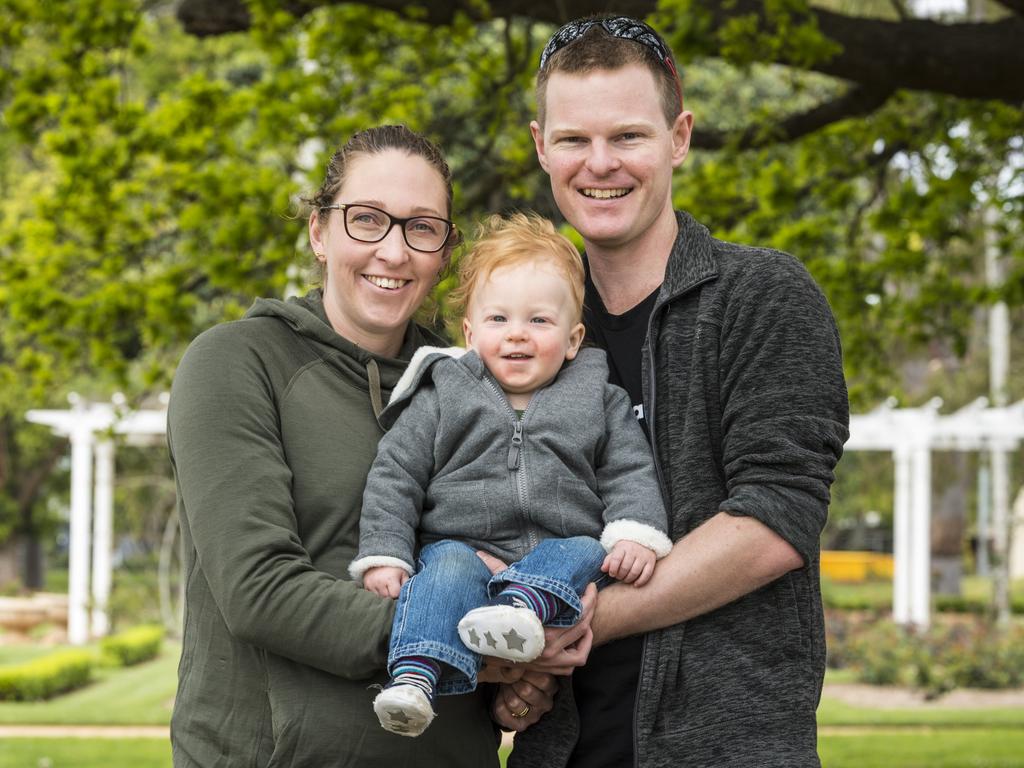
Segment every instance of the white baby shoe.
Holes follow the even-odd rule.
[[[374,699],[373,706],[382,727],[386,730],[396,734],[413,737],[421,735],[434,719],[435,714],[431,700],[425,692],[416,685],[406,684],[395,684],[387,687]]]
[[[545,644],[543,626],[538,616],[529,608],[510,605],[491,605],[470,610],[458,623],[458,632],[461,640],[470,649],[485,656],[491,656],[517,662],[530,662],[543,652]]]

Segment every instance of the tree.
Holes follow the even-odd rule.
[[[137,2],[99,0],[64,6],[57,17],[48,4],[9,2],[0,7],[4,64],[0,98],[4,111],[0,158],[6,194],[0,205],[0,311],[5,319],[0,332],[0,538],[14,531],[30,548],[51,526],[46,503],[53,469],[67,448],[23,421],[25,409],[62,405],[69,390],[104,399],[123,389],[136,403],[165,385],[184,344],[213,321],[238,315],[254,293],[281,292],[294,256],[294,235],[281,215],[288,212],[294,156],[263,147],[273,128],[247,118],[257,94],[229,83],[239,64],[239,46],[228,41],[201,44],[181,34],[172,18],[147,15]],[[206,212],[228,207],[229,213],[207,227]],[[39,586],[38,565],[25,575],[26,584]]]

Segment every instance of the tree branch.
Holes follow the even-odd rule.
[[[696,129],[691,140],[691,146],[704,149],[718,149],[728,146],[738,149],[744,149],[782,142],[789,142],[814,132],[830,124],[847,118],[871,113],[880,108],[892,94],[891,89],[870,90],[862,86],[853,86],[843,96],[817,106],[805,112],[794,114],[774,124],[768,121],[762,121],[736,133]]]
[[[875,91],[909,88],[968,98],[997,99],[1016,104],[1024,100],[1024,44],[1024,0],[1001,0],[1004,6],[1018,14],[991,22],[945,23],[927,19],[887,20],[850,16],[814,7],[809,10],[823,34],[841,46],[843,51],[830,59],[809,66],[813,70],[861,84]],[[196,35],[212,35],[246,29],[251,23],[242,0],[182,0],[176,13],[187,31]],[[553,24],[607,9],[604,0],[490,0],[491,17],[523,16]],[[755,15],[763,19],[764,0],[704,0],[703,5],[710,17],[713,33],[737,16]],[[479,19],[481,13],[472,0],[444,0],[419,5],[425,22],[436,26],[451,23],[457,11]],[[615,5],[618,12],[643,17],[657,9],[656,0],[623,0]],[[285,0],[284,6],[299,17],[319,6],[334,4],[340,0]],[[410,0],[365,0],[365,6],[402,13]],[[802,66],[793,56],[794,52],[780,52],[775,63]]]
[[[1024,0],[994,0],[1000,5],[1018,16],[1024,16]]]

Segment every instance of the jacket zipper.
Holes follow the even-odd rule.
[[[513,426],[513,431],[510,441],[507,459],[507,467],[509,471],[516,473],[516,488],[518,496],[517,500],[523,523],[529,551],[533,549],[539,543],[523,502],[526,497],[526,483],[525,462],[521,460],[524,437],[522,421],[516,414],[500,389],[491,379],[487,378],[488,383],[506,412],[510,416]]]
[[[717,277],[713,275],[704,278],[669,296],[662,302],[654,307],[649,318],[645,337],[649,350],[649,363],[648,367],[650,403],[648,426],[654,464],[664,500],[668,500],[667,488],[658,456],[655,429],[656,391],[656,377],[655,354],[656,347],[651,338],[651,331],[656,314],[663,312],[666,306],[673,301]],[[637,687],[637,694],[634,701],[633,724],[633,740],[634,768],[640,768],[638,726],[640,703],[640,685],[648,647],[649,633],[644,633],[642,641],[641,664]]]

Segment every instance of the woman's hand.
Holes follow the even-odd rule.
[[[553,675],[526,669],[521,679],[516,682],[501,685],[492,705],[492,716],[502,729],[510,731],[520,732],[527,729],[553,708],[554,695],[557,690],[557,682]]]
[[[487,552],[482,550],[476,550],[477,555],[494,575],[508,568],[508,564]]]

